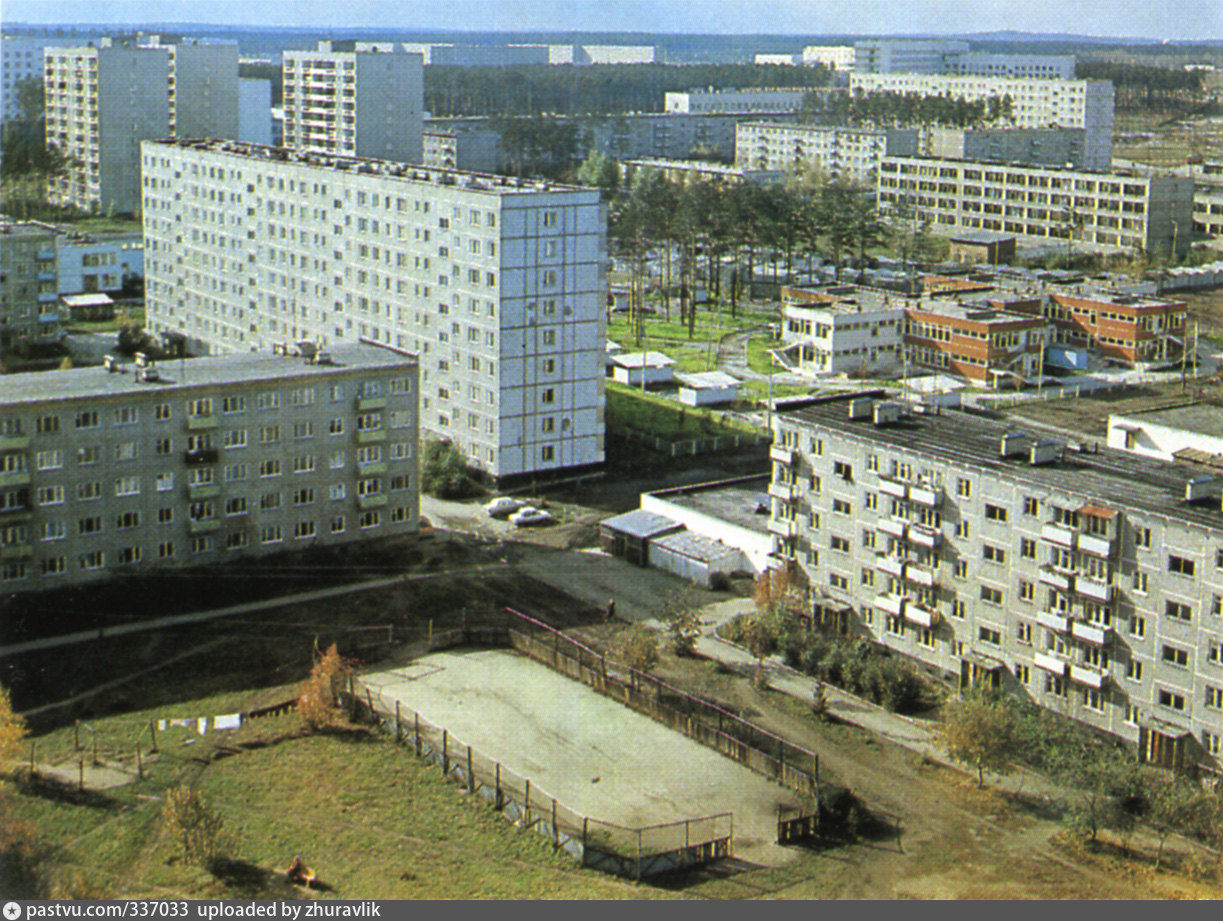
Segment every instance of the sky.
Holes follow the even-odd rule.
[[[375,27],[485,31],[625,31],[736,34],[833,34],[960,33],[1008,30],[1159,39],[1223,39],[1223,0],[894,0],[206,0],[2,0],[0,22],[63,24],[78,22],[124,25],[151,22],[195,22],[217,24],[318,28]]]

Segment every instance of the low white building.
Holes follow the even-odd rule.
[[[773,536],[768,527],[770,504],[768,476],[753,476],[661,490],[643,494],[640,501],[640,510],[683,525],[686,532],[739,551],[741,558],[733,567],[759,574],[777,563],[773,555]]]
[[[1217,406],[1201,403],[1177,407],[1125,414],[1111,414],[1108,420],[1107,446],[1162,460],[1185,460],[1223,469],[1223,415]]]
[[[102,292],[119,292],[131,279],[143,279],[144,273],[143,237],[141,233],[96,235],[69,232],[58,235],[56,244],[59,295]]]
[[[780,355],[787,367],[797,372],[825,375],[854,373],[871,376],[896,372],[903,364],[905,317],[903,299],[884,294],[868,303],[859,303],[860,291],[851,287],[816,290],[788,287],[781,289],[783,308]]]
[[[610,356],[613,380],[619,383],[635,386],[646,386],[672,383],[674,379],[674,360],[662,353],[648,351],[642,352],[614,354]]]
[[[676,374],[675,379],[680,383],[679,402],[691,406],[704,406],[735,402],[740,398],[740,381],[731,375],[720,371],[698,373]]]
[[[799,111],[803,98],[811,91],[805,87],[774,88],[716,89],[711,87],[706,89],[694,89],[684,92],[666,92],[663,111],[670,113],[747,113],[751,112],[770,113],[786,113]]]

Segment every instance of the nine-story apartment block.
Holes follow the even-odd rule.
[[[183,335],[192,350],[222,353],[272,348],[273,344],[312,340],[326,346],[366,338],[420,355],[422,429],[456,443],[471,461],[499,478],[597,465],[603,461],[603,368],[606,219],[598,191],[539,181],[412,167],[390,162],[301,154],[237,143],[150,142],[144,145],[147,319],[151,331]]]

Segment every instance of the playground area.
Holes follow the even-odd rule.
[[[427,655],[401,668],[362,676],[361,683],[373,692],[375,705],[383,712],[394,712],[396,706],[446,730],[456,753],[467,746],[530,781],[538,796],[553,797],[573,812],[624,826],[649,826],[733,811],[733,854],[741,860],[768,866],[786,863],[794,853],[775,844],[778,808],[799,809],[797,795],[712,750],[531,659],[504,650],[460,649]]]

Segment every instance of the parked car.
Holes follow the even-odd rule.
[[[546,524],[554,520],[550,513],[533,507],[527,506],[512,514],[509,519],[511,523],[520,527]]]
[[[494,518],[506,518],[526,506],[522,501],[509,497],[499,497],[492,500],[483,506],[488,515]]]

